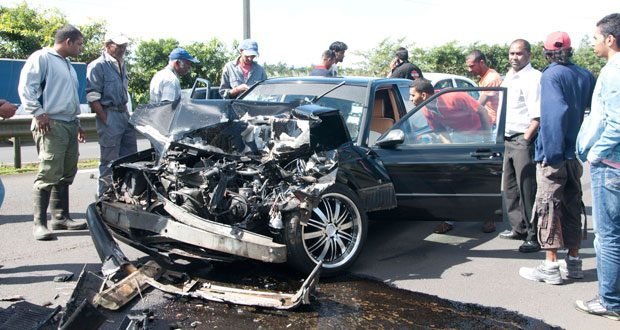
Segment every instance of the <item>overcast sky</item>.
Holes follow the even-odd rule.
[[[560,0],[474,1],[458,0],[385,0],[381,1],[347,0],[295,0],[251,0],[251,36],[259,43],[260,61],[272,64],[280,62],[298,66],[305,66],[318,62],[321,53],[335,40],[344,41],[350,47],[344,65],[351,65],[357,60],[353,52],[370,50],[387,36],[395,40],[404,36],[407,42],[423,47],[440,45],[455,40],[464,45],[474,42],[505,44],[517,38],[524,38],[533,43],[543,40],[548,33],[559,30],[567,31],[577,46],[585,35],[592,35],[596,22],[605,15],[620,11],[619,0],[590,0],[583,2]],[[160,0],[28,0],[29,5],[41,8],[57,8],[66,15],[71,23],[82,24],[94,19],[105,19],[110,31],[123,33],[132,38],[142,39],[175,38],[183,44],[217,38],[230,47],[233,41],[243,39],[242,0],[186,0],[180,1]],[[22,0],[2,0],[3,6],[11,5]]]

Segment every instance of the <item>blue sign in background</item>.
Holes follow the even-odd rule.
[[[17,104],[21,103],[17,90],[21,70],[26,60],[10,59],[0,59],[0,99],[5,99],[12,103]],[[72,63],[77,75],[79,83],[78,92],[80,99],[80,103],[85,104],[86,102],[85,90],[86,84],[86,63]]]

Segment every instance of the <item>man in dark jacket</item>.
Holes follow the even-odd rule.
[[[396,50],[396,56],[390,64],[391,72],[388,76],[388,78],[403,78],[413,80],[424,78],[421,69],[417,66],[413,64],[408,61],[408,52],[406,48],[401,47]]]
[[[579,258],[579,250],[581,242],[581,214],[584,210],[583,206],[581,184],[582,166],[576,158],[576,140],[584,115],[585,109],[590,106],[595,79],[589,71],[571,62],[572,51],[570,38],[566,32],[554,32],[548,36],[544,44],[545,57],[551,63],[542,71],[541,82],[541,103],[539,135],[536,144],[534,160],[537,164],[537,188],[535,208],[538,218],[538,239],[542,249],[546,250],[546,260],[536,268],[521,267],[519,274],[526,279],[553,284],[561,284],[562,280],[557,254],[558,249],[568,248],[566,259],[566,268],[562,267],[569,278],[583,279],[582,262]]]

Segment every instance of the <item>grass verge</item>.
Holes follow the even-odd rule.
[[[0,165],[0,175],[10,175],[24,173],[33,173],[38,171],[38,167],[39,163],[24,163],[21,168],[15,168],[14,166],[6,165]],[[97,168],[99,163],[99,159],[86,159],[78,161],[78,169],[86,169]]]

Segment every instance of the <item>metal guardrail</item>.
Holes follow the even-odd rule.
[[[21,168],[21,138],[28,138],[32,139],[32,133],[30,129],[32,119],[32,115],[19,115],[7,120],[0,120],[0,139],[13,138],[14,160],[14,168]],[[80,119],[82,129],[90,136],[96,135],[95,114],[90,113],[84,114],[77,115]]]

